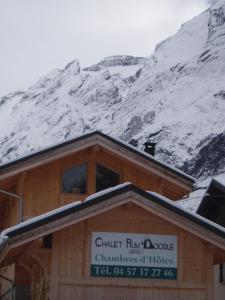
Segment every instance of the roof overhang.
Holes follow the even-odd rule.
[[[70,204],[24,222],[16,226],[9,228],[2,232],[1,237],[6,241],[1,243],[0,261],[2,263],[9,252],[14,249],[39,238],[80,222],[127,203],[133,203],[154,214],[176,226],[187,231],[224,251],[225,249],[225,229],[222,227],[196,214],[191,214],[181,208],[171,200],[154,193],[146,192],[129,183],[106,190],[104,193],[97,193],[90,197],[84,203],[74,203]]]
[[[128,144],[97,131],[96,131],[65,142],[21,158],[6,164],[0,166],[0,180],[20,173],[45,164],[83,150],[93,146],[100,146],[110,152],[116,154],[121,157],[152,173],[168,180],[189,191],[191,191],[196,179],[175,168],[173,168],[167,164],[161,162],[152,156]]]

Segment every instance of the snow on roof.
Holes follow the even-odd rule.
[[[217,178],[212,178],[208,186],[205,190],[205,192],[201,200],[197,210],[197,213],[204,215],[204,207],[206,204],[207,206],[210,200],[210,202],[214,201],[215,206],[218,206],[219,204],[220,208],[220,212],[219,213],[218,211],[216,215],[214,211],[214,215],[213,219],[215,222],[219,222],[222,226],[223,225],[225,224],[218,221],[224,214],[224,209],[223,205],[217,202],[214,197],[218,197],[217,196],[225,198],[224,197],[225,189],[225,185],[222,183],[224,178],[224,174],[219,174],[221,175]],[[214,189],[217,191],[215,196],[213,191]],[[218,189],[219,191],[219,196],[218,193]],[[213,208],[216,209],[215,207]]]
[[[207,192],[209,187],[213,181],[215,181],[224,186],[225,189],[225,173],[222,173],[213,177],[209,177],[201,181],[197,182],[197,184],[195,190],[192,192],[186,197],[177,201],[183,208],[191,212],[196,212],[198,208],[199,208],[201,204],[203,199]]]
[[[97,200],[103,196],[111,196],[113,192],[117,191],[122,193],[129,191],[133,191],[141,194],[148,199],[154,201],[167,208],[172,210],[176,213],[181,215],[193,221],[201,226],[206,226],[208,230],[215,231],[216,229],[216,233],[225,237],[225,228],[197,214],[193,212],[187,211],[186,209],[182,208],[180,204],[173,201],[155,192],[148,191],[148,192],[143,191],[132,184],[128,182],[116,186],[94,194],[86,198],[84,202],[77,201],[46,213],[23,222],[19,224],[6,229],[0,233],[0,250],[11,235],[9,234],[20,229],[24,229],[24,231],[28,230],[33,229],[29,225],[36,225],[40,224],[40,221],[49,221],[53,220],[48,218],[52,216],[57,216],[57,214],[62,213],[60,216],[63,216],[63,212],[65,212],[75,207],[82,209],[88,206],[84,205],[93,202],[91,201]],[[103,197],[103,201],[108,198]],[[149,199],[148,195],[153,196]]]
[[[85,202],[87,202],[93,200],[98,197],[102,196],[114,191],[130,185],[132,185],[132,183],[130,182],[127,182],[120,184],[116,186],[112,187],[106,189],[95,193],[87,197],[84,201]]]
[[[186,209],[180,205],[180,203],[174,201],[167,198],[166,197],[159,194],[155,192],[150,192],[148,191],[149,194],[153,196],[155,196],[161,200],[167,203],[171,206],[182,211],[190,216],[194,217],[194,218],[203,222],[220,230],[220,231],[225,233],[225,228],[222,226],[215,223],[192,211]]]
[[[180,205],[180,206],[188,211],[192,212],[196,212],[205,193],[205,188],[200,188],[202,189],[198,189],[189,194],[188,196],[176,202]]]
[[[185,212],[191,214],[189,215],[194,215],[199,216],[194,212],[197,211],[193,208],[196,206],[196,203],[193,203],[191,200],[191,198],[188,198],[177,201],[176,202],[167,198],[166,197],[159,194],[155,192],[150,192],[148,191],[149,194],[155,196],[165,202],[166,202],[172,206],[177,208]],[[189,199],[190,203],[189,206],[187,205],[188,203],[187,199]],[[193,200],[196,202],[196,199]],[[185,202],[182,202],[183,201]]]
[[[219,175],[214,177],[213,179],[217,181],[221,184],[225,186],[225,173],[223,173]]]
[[[34,224],[34,223],[63,212],[68,210],[69,209],[79,205],[86,202],[91,201],[101,196],[108,194],[112,192],[123,188],[127,186],[132,185],[130,182],[125,182],[127,183],[120,184],[114,187],[109,188],[99,192],[93,194],[87,197],[83,202],[79,201],[76,201],[72,203],[63,206],[55,209],[48,212],[35,217],[8,228],[2,231],[0,235],[0,244],[5,241],[7,236],[9,233],[22,228],[25,228],[26,226]]]
[[[0,240],[4,238],[6,236],[11,232],[18,229],[26,227],[28,225],[34,224],[35,222],[46,219],[46,218],[57,214],[64,211],[68,210],[68,209],[76,206],[81,204],[83,202],[79,201],[76,201],[74,202],[61,207],[55,209],[48,212],[32,218],[30,219],[13,226],[6,229],[1,232],[0,236]]]
[[[110,139],[111,141],[131,150],[143,157],[155,163],[160,166],[170,170],[170,171],[178,174],[195,183],[196,179],[180,170],[174,167],[173,167],[166,163],[159,161],[158,159],[142,150],[135,147],[128,143],[105,134],[100,131],[93,131],[79,136],[78,136],[72,139],[69,139],[62,143],[59,143],[49,146],[38,151],[33,152],[28,155],[24,156],[22,156],[16,159],[6,163],[0,164],[0,169],[4,169],[10,165],[18,163],[27,159],[30,159],[43,153],[52,151],[77,141],[78,140],[88,137],[91,135],[100,135],[105,138]]]

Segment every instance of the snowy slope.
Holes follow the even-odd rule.
[[[96,129],[129,142],[132,139],[137,139],[139,149],[148,137],[157,143],[157,157],[162,160],[178,167],[192,175],[203,178],[209,175],[218,174],[225,171],[225,104],[225,0],[220,0],[200,15],[182,25],[177,34],[160,43],[150,57],[146,58],[127,56],[114,56],[106,58],[94,65],[84,69],[79,66],[79,62],[75,60],[67,65],[63,70],[55,70],[42,78],[25,92],[12,93],[0,99],[0,119],[2,124],[0,134],[0,162],[4,163],[17,157],[48,146]]]

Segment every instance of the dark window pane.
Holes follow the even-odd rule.
[[[96,192],[103,190],[107,188],[115,186],[119,184],[119,174],[101,165],[97,164],[96,165]]]
[[[65,170],[63,174],[62,188],[62,192],[67,193],[76,193],[83,194],[87,193],[86,187],[87,183],[87,164],[82,164],[84,165],[79,165],[69,169]]]

